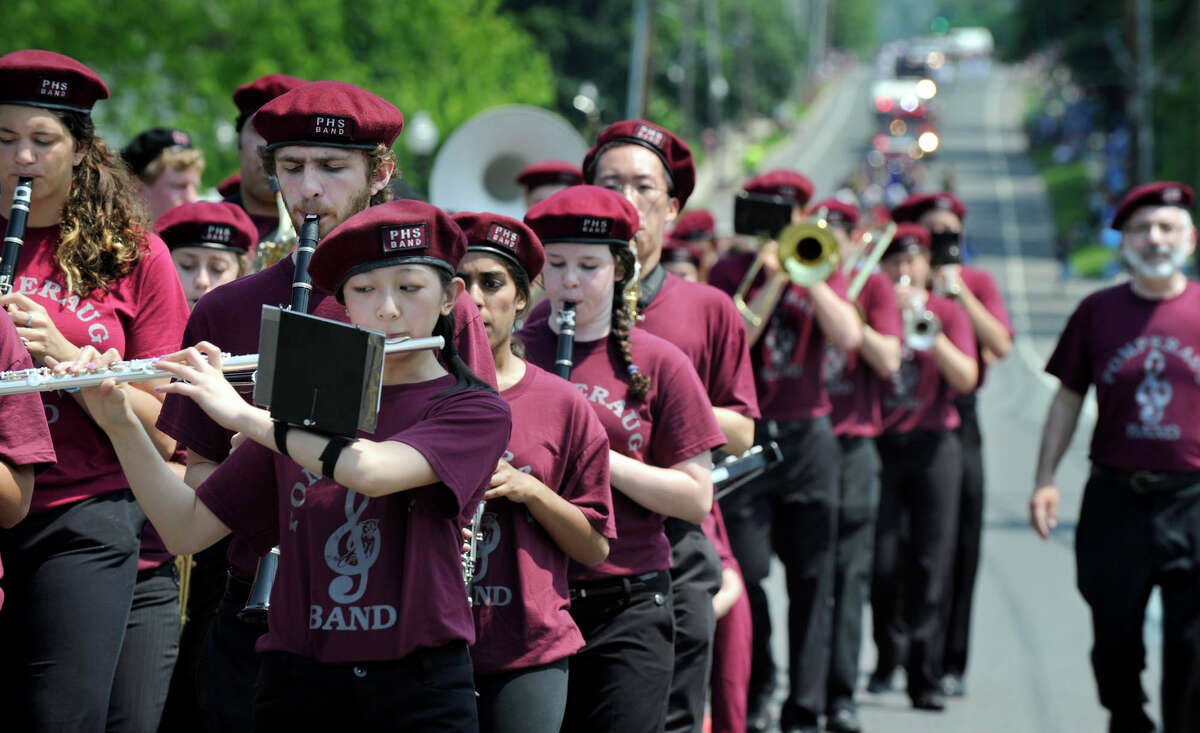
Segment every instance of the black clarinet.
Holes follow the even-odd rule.
[[[305,216],[299,235],[291,294],[291,311],[307,313],[312,286],[308,270],[309,262],[316,248],[319,234],[319,216],[311,214]],[[278,567],[280,551],[277,545],[260,559],[245,607],[237,614],[240,621],[265,626],[270,608],[270,597]]]
[[[564,303],[557,317],[557,323],[559,330],[554,368],[555,375],[565,379],[569,379],[573,364],[573,345],[575,334],[576,303]]]
[[[27,219],[30,210],[32,189],[32,177],[20,177],[14,190],[11,210],[0,255],[0,295],[5,295],[11,292],[18,262],[24,239]]]

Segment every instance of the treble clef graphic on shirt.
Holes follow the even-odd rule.
[[[357,492],[347,490],[345,501],[346,522],[331,533],[325,544],[324,558],[329,568],[339,575],[329,583],[329,594],[332,600],[340,604],[348,604],[357,601],[365,594],[368,578],[368,572],[379,556],[380,549],[379,520],[373,519],[362,522],[358,521],[370,502],[370,497],[362,496],[362,503],[356,505]],[[361,581],[355,589],[355,576],[361,576]]]
[[[1143,424],[1158,424],[1162,420],[1166,406],[1170,403],[1173,395],[1173,388],[1169,382],[1160,378],[1165,368],[1165,358],[1159,350],[1153,349],[1148,353],[1144,362],[1145,376],[1137,389],[1135,397],[1136,401],[1140,407],[1140,418]]]

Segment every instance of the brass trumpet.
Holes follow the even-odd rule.
[[[826,280],[837,270],[839,261],[838,244],[829,227],[826,208],[817,211],[816,218],[790,224],[780,231],[776,237],[779,259],[790,281],[798,286],[806,288]],[[745,299],[763,265],[762,247],[733,297],[735,305],[740,313],[755,327],[761,325],[762,317],[753,312]]]
[[[932,348],[937,336],[941,331],[940,319],[931,311],[927,307],[925,294],[923,292],[914,294],[902,309],[902,317],[904,333],[904,344],[913,351],[927,351]],[[907,286],[911,284],[911,279],[906,275],[902,275],[899,280],[898,285]]]
[[[279,220],[277,228],[256,245],[254,256],[250,264],[249,271],[253,273],[259,272],[280,261],[294,249],[298,242],[298,236],[277,180],[272,176],[269,180],[275,195]]]

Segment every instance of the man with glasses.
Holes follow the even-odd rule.
[[[727,439],[724,451],[738,455],[753,445],[753,422],[758,413],[745,331],[735,308],[724,294],[704,284],[690,282],[666,272],[660,263],[666,227],[673,222],[695,187],[695,170],[689,146],[671,132],[645,120],[625,120],[606,127],[583,160],[584,182],[620,192],[637,208],[641,225],[634,238],[640,268],[639,327],[676,345],[689,357],[707,391],[719,426]],[[711,600],[721,585],[720,561],[712,544],[700,527],[679,520],[667,519],[667,532],[673,547],[672,592],[676,625],[674,674],[667,712],[666,731],[701,731],[716,620]],[[529,323],[546,316],[549,305],[544,303],[530,315]]]
[[[1100,290],[1084,299],[1072,314],[1045,369],[1062,383],[1050,406],[1042,434],[1029,521],[1044,540],[1056,526],[1060,498],[1053,474],[1070,442],[1089,386],[1095,385],[1098,415],[1089,450],[1093,466],[1084,493],[1075,535],[1077,585],[1092,614],[1094,641],[1091,657],[1101,704],[1110,711],[1109,731],[1156,731],[1144,708],[1146,699],[1140,677],[1145,664],[1143,625],[1149,593],[1158,584],[1163,604],[1162,728],[1166,733],[1200,730],[1200,431],[1195,420],[1200,400],[1200,284],[1189,282],[1180,269],[1195,249],[1197,236],[1189,209],[1194,193],[1185,184],[1159,181],[1132,189],[1122,200],[1111,226],[1121,232],[1121,253],[1132,274],[1131,281]]]

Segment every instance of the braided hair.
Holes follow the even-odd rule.
[[[631,402],[644,400],[651,386],[651,380],[649,376],[641,372],[634,362],[630,335],[633,327],[635,314],[629,312],[623,292],[631,279],[636,277],[635,256],[631,247],[627,245],[610,244],[610,249],[616,262],[621,268],[624,274],[621,280],[615,283],[613,297],[611,331],[609,341],[610,349],[615,350],[615,356],[625,372],[625,380],[628,385],[628,398]]]

